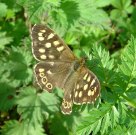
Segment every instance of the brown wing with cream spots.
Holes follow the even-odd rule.
[[[32,44],[32,51],[34,56],[36,60],[41,61],[52,61],[56,60],[67,61],[73,61],[75,58],[74,54],[72,52],[66,44],[54,33],[51,29],[46,26],[42,25],[34,25],[32,29],[32,33],[31,35],[33,43]]]
[[[83,67],[82,67],[80,71],[81,71],[80,75],[76,83],[74,91],[73,100],[74,104],[79,104],[92,103],[96,100],[99,95],[100,91],[100,84],[96,76],[90,71],[87,68]]]
[[[35,75],[36,79],[36,81],[38,85],[42,90],[46,90],[50,92],[52,92],[52,90],[56,87],[62,88],[63,90],[64,86],[65,80],[64,74],[68,74],[70,66],[70,63],[58,62],[39,62],[39,63],[35,65],[34,70]]]

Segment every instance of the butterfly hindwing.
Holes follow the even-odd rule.
[[[62,104],[61,109],[62,113],[65,114],[70,114],[72,111],[73,101],[74,91],[76,83],[76,79],[77,80],[79,76],[79,72],[77,70],[75,73],[75,71],[71,69],[69,72],[69,76],[68,76],[64,86],[64,95]]]
[[[34,70],[34,71],[36,77],[36,81],[37,83],[41,89],[46,90],[50,92],[56,87],[58,87],[64,89],[64,85],[67,80],[66,79],[66,75],[64,78],[64,74],[68,74],[69,72],[70,67],[70,63],[58,62],[39,62],[39,63],[35,65]]]

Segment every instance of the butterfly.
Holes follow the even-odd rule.
[[[55,87],[60,88],[64,91],[63,102],[62,100],[61,110],[63,114],[69,114],[72,112],[72,108],[73,104],[77,104],[79,105],[89,103],[94,103],[97,98],[100,94],[100,85],[99,81],[93,72],[90,71],[85,65],[85,60],[81,58],[82,59],[79,59],[75,56],[71,50],[55,32],[48,27],[43,25],[39,25],[38,24],[34,25],[31,32],[32,42],[32,52],[34,57],[38,62],[34,67],[34,72],[36,80],[36,82],[41,89],[43,90],[47,90],[48,92],[52,92]]]

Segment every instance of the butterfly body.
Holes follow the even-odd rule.
[[[93,103],[99,95],[100,89],[100,85],[98,80],[96,76],[90,71],[86,68],[84,59],[79,59],[75,57],[75,56],[70,49],[51,29],[46,26],[40,25],[35,25],[32,30],[32,40],[33,42],[32,47],[32,51],[35,58],[35,59],[40,62],[36,64],[34,68],[34,71],[36,78],[37,83],[41,89],[46,90],[50,92],[52,92],[53,89],[57,87],[63,89],[64,93],[63,101],[62,104],[61,109],[64,114],[70,114],[72,111],[73,102],[75,104]]]

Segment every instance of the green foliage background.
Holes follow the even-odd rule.
[[[0,3],[0,131],[2,135],[85,135],[117,135],[135,135],[136,133],[136,62],[136,5],[135,1],[129,0],[47,0],[1,0]],[[100,80],[101,86],[101,95],[94,105],[86,105],[78,106],[74,105],[72,115],[63,115],[60,111],[60,107],[63,95],[62,90],[54,90],[54,93],[49,93],[45,91],[38,92],[38,88],[33,85],[33,67],[36,62],[32,55],[30,33],[32,25],[36,23],[39,24],[44,24],[49,26],[60,35],[78,57],[86,56],[90,59],[87,62],[88,68],[94,72]]]

